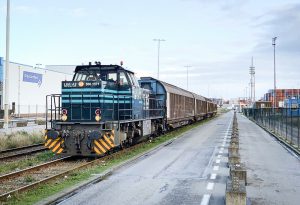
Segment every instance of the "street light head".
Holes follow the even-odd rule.
[[[153,41],[160,41],[158,42],[163,41],[167,41],[164,39],[153,39]]]
[[[276,43],[277,37],[273,37],[272,40],[272,45],[276,45]]]

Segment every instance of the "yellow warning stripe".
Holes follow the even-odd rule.
[[[61,147],[57,152],[57,154],[60,154],[63,150]]]
[[[94,146],[94,150],[97,154],[101,154],[97,148],[95,147]]]
[[[94,147],[94,151],[98,154],[103,154],[95,145]]]
[[[104,149],[103,148],[98,142],[97,140],[94,140],[94,144],[98,146],[97,147],[104,153],[107,151]]]
[[[101,143],[102,144],[109,150],[110,148],[105,142],[105,141],[101,139],[99,140]]]
[[[114,133],[111,133],[110,136],[111,139],[114,140]]]
[[[106,136],[104,133],[104,137],[108,136],[110,136],[106,138],[108,139],[107,142],[109,140],[113,145],[114,143],[114,139],[113,135],[112,135],[108,133],[106,133]]]
[[[44,139],[47,140],[47,135],[46,136],[45,134]]]
[[[114,147],[114,145],[104,134],[104,138],[107,143],[112,147]]]
[[[45,146],[47,147],[49,144],[49,142],[50,144],[52,140],[50,139],[46,142]]]
[[[52,149],[53,152],[57,152],[55,151],[60,147],[61,143],[59,143],[55,146],[56,147]]]
[[[49,147],[50,148],[52,148],[58,141],[59,143],[60,138],[56,138],[58,139],[55,139]]]

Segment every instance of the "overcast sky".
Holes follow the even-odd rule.
[[[186,70],[185,65],[191,65],[189,72],[189,90],[205,96],[229,98],[244,96],[249,82],[249,66],[253,55],[256,72],[256,98],[262,97],[265,92],[273,87],[273,56],[272,37],[278,36],[276,48],[277,72],[277,88],[300,88],[300,0],[150,0],[112,0],[108,1],[100,0],[51,0],[46,1],[34,0],[11,0],[11,44],[10,61],[33,65],[40,62],[44,65],[63,64],[72,65],[95,60],[100,61],[104,64],[118,64],[123,59],[125,67],[135,72],[139,76],[157,76],[157,42],[152,41],[155,37],[167,40],[161,43],[160,79],[186,89]],[[6,0],[0,0],[0,56],[5,57],[5,30]]]

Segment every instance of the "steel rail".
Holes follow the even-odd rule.
[[[1,154],[9,152],[19,151],[23,149],[26,149],[36,147],[43,145],[43,143],[39,143],[41,144],[35,144],[27,146],[18,147],[16,148],[8,149],[0,151],[0,155]]]
[[[43,151],[47,150],[47,148],[43,146],[45,145],[43,144],[36,144],[34,145],[26,146],[18,148],[9,149],[1,151],[0,152],[0,161],[2,160],[6,160],[8,159],[17,157],[23,155],[27,155],[32,154]]]
[[[28,168],[18,171],[0,176],[0,183],[2,183],[2,186],[5,186],[4,181],[19,177],[20,176],[24,175],[27,173],[29,174],[35,171],[38,171],[44,169],[44,168],[52,166],[62,162],[67,159],[71,159],[72,157],[70,156],[59,159],[49,162],[45,163],[32,167]],[[19,193],[35,186],[42,183],[42,182],[46,182],[50,180],[58,177],[69,172],[74,170],[74,168],[69,170],[68,170],[58,174],[54,175],[33,183],[32,184],[24,185],[24,186],[11,191],[5,193],[1,195],[0,196],[0,201],[1,201],[16,193]],[[84,163],[83,165],[79,165],[81,166],[85,165]],[[79,167],[80,166],[76,167],[75,168],[75,169]]]

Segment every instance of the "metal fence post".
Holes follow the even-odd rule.
[[[38,116],[38,105],[36,103],[36,120]]]
[[[287,122],[288,124],[287,119],[288,121],[287,116],[287,108],[285,108],[285,132],[286,130],[285,134],[285,138],[287,141]]]
[[[283,122],[284,112],[284,108],[281,108],[281,112],[279,113],[281,113],[280,124],[280,133],[282,137],[283,135]]]
[[[291,130],[291,140],[290,140],[292,145],[293,141],[293,111],[291,107],[291,118],[290,122],[291,122],[290,126]]]
[[[299,123],[300,113],[300,109],[298,106],[297,114],[298,112],[297,117],[297,122],[298,134],[297,138],[298,150],[300,148],[299,145],[299,136],[300,138],[299,133]]]

